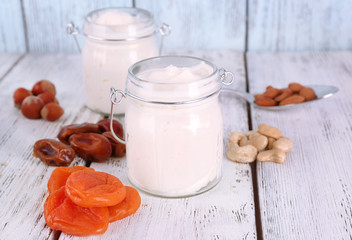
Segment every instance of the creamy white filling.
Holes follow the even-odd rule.
[[[137,75],[140,79],[147,80],[154,82],[180,83],[185,82],[189,82],[202,79],[208,77],[213,71],[212,67],[210,67],[207,63],[202,62],[192,67],[179,67],[172,65],[166,66],[168,67],[162,68],[152,69],[141,73]]]
[[[132,16],[128,13],[122,11],[116,10],[111,10],[103,13],[99,16],[96,17],[93,21],[98,24],[107,25],[123,25],[136,23],[139,21],[138,18]]]

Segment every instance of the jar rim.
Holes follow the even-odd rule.
[[[165,56],[160,56],[148,58],[137,62],[130,66],[128,70],[128,74],[129,76],[134,78],[134,79],[143,83],[148,83],[158,85],[171,85],[176,84],[174,85],[190,84],[195,83],[201,81],[205,79],[212,78],[218,71],[218,69],[216,65],[209,61],[198,57],[182,55],[167,55]],[[151,80],[147,80],[137,77],[133,70],[139,66],[139,65],[144,64],[147,62],[154,61],[160,59],[168,59],[166,58],[191,59],[196,60],[200,62],[204,62],[205,63],[213,68],[213,72],[207,76],[203,78],[186,82],[173,82],[169,83],[165,82],[158,82]]]

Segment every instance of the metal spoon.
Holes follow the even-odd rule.
[[[255,103],[255,99],[253,94],[239,91],[227,88],[222,88],[220,92],[224,92],[233,93],[243,98],[250,103],[259,108],[267,110],[281,110],[289,108],[293,106],[300,105],[298,104],[308,103],[321,99],[326,98],[331,96],[339,90],[337,87],[328,85],[306,85],[306,87],[310,87],[311,88],[315,91],[317,98],[317,99],[297,104],[281,105],[266,107],[260,106]]]

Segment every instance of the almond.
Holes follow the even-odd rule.
[[[286,105],[300,103],[305,101],[305,98],[299,95],[296,94],[286,98],[279,103],[279,105]]]
[[[255,101],[256,104],[260,106],[273,106],[277,105],[277,102],[271,98],[267,97],[262,97]]]
[[[290,83],[288,86],[288,88],[292,90],[293,92],[294,93],[298,93],[303,87],[301,84],[297,83],[293,82],[295,83]]]
[[[300,90],[299,95],[304,97],[306,101],[308,101],[316,99],[317,97],[313,89],[308,87],[304,87]]]
[[[291,89],[287,88],[288,89],[282,89],[282,93],[275,98],[275,101],[279,102],[292,95],[293,93]]]
[[[281,93],[280,89],[275,88],[271,87],[270,88],[266,88],[268,89],[262,94],[266,97],[272,98],[272,99],[276,97]]]
[[[258,100],[264,97],[263,94],[255,94],[254,96],[255,100]]]

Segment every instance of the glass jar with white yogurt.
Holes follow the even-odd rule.
[[[86,106],[94,111],[106,114],[110,113],[110,99],[108,98],[111,85],[121,89],[125,89],[125,83],[129,67],[134,63],[141,60],[159,55],[159,49],[156,40],[156,34],[159,30],[162,33],[161,29],[157,29],[152,14],[146,10],[134,8],[107,8],[90,12],[85,18],[85,22],[83,28],[83,33],[85,37],[85,43],[82,52],[83,78]],[[122,114],[125,112],[125,103],[122,103],[115,113]]]
[[[115,103],[126,102],[125,124],[128,176],[131,183],[140,189],[155,195],[169,197],[178,197],[189,196],[204,192],[215,186],[221,178],[221,171],[223,152],[223,132],[222,115],[218,97],[222,82],[225,83],[227,72],[222,69],[221,71],[213,64],[203,59],[181,56],[165,56],[143,60],[133,65],[129,69],[125,91],[112,89],[111,100]]]

